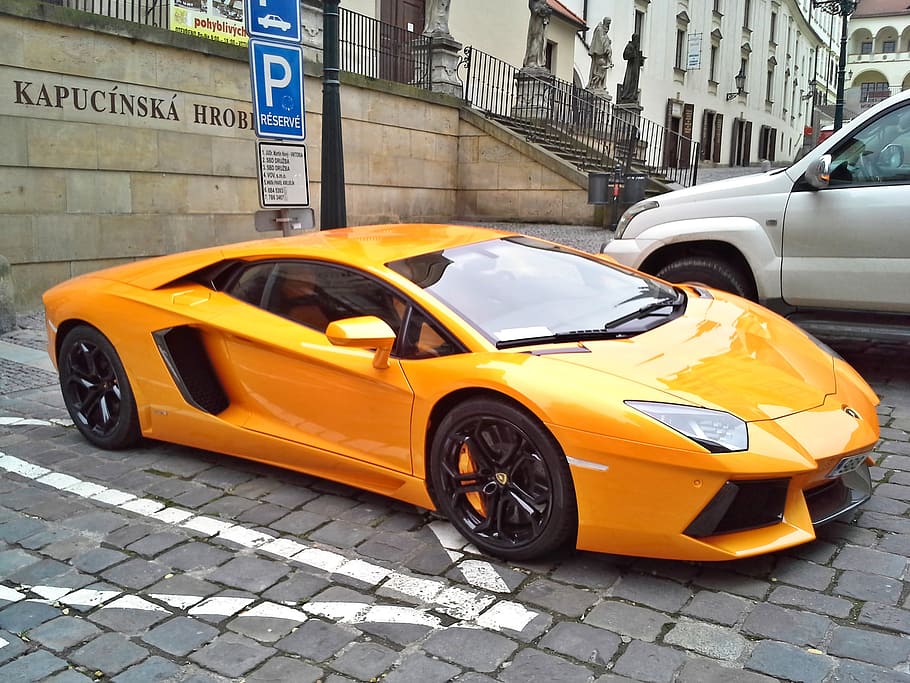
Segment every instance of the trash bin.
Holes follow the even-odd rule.
[[[648,176],[644,174],[627,174],[624,178],[624,182],[620,192],[620,203],[627,205],[631,205],[645,198],[645,193]]]
[[[603,205],[610,204],[613,200],[613,183],[612,174],[600,172],[594,173],[589,173],[588,199],[586,203],[596,205]]]

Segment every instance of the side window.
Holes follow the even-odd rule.
[[[905,106],[887,113],[863,128],[833,151],[830,186],[881,184],[910,181],[910,106]]]
[[[331,322],[346,318],[372,315],[384,320],[397,333],[401,324],[399,309],[404,309],[403,304],[396,306],[395,301],[398,297],[381,284],[352,270],[317,262],[295,261],[276,264],[269,287],[265,308],[278,315],[323,332]]]
[[[412,307],[407,321],[407,325],[400,346],[400,357],[407,359],[421,359],[449,355],[457,353],[461,350],[456,344],[452,342],[448,335],[423,313]]]
[[[226,293],[233,297],[250,304],[261,307],[270,275],[274,268],[274,263],[267,263],[254,265],[244,269],[236,279],[225,289]]]

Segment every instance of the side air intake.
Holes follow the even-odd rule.
[[[158,331],[152,334],[164,361],[184,399],[191,405],[203,411],[214,415],[220,413],[228,407],[229,401],[203,345],[200,333],[194,328],[183,326]]]

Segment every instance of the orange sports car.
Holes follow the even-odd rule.
[[[858,374],[830,350],[779,316],[740,298],[696,285],[676,286],[579,251],[512,233],[447,225],[394,225],[335,230],[205,249],[125,265],[71,279],[44,294],[50,352],[58,368],[64,401],[76,425],[90,442],[104,448],[127,448],[143,437],[208,449],[325,477],[441,512],[478,548],[509,560],[539,557],[567,544],[593,551],[692,560],[723,560],[779,550],[814,539],[816,526],[851,511],[871,495],[870,452],[878,438],[877,397]]]

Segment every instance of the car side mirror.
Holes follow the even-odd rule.
[[[374,316],[349,318],[331,322],[326,329],[326,336],[334,346],[374,349],[373,367],[379,369],[389,368],[389,357],[396,338],[395,333],[387,323]]]
[[[828,153],[820,157],[811,163],[804,174],[804,178],[809,185],[817,189],[823,189],[829,187],[832,157]]]

